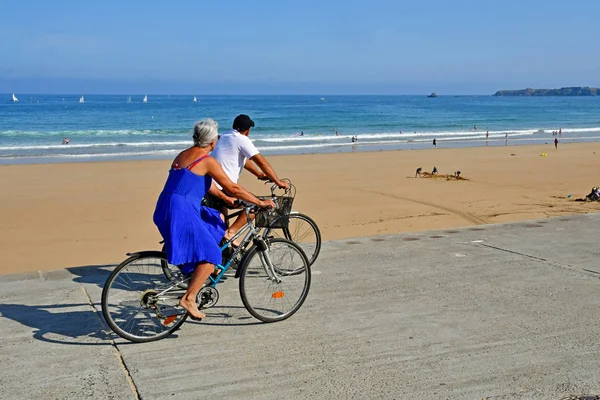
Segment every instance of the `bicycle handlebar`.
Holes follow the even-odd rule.
[[[284,192],[286,195],[291,190],[292,184],[291,180],[288,178],[282,178],[281,181],[285,181],[288,182],[288,187]],[[275,195],[275,191],[280,187],[276,184],[273,184],[270,189],[271,193],[271,196],[274,197]],[[269,179],[264,183],[272,183],[273,181]]]

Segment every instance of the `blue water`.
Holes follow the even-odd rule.
[[[170,158],[191,144],[191,130],[195,121],[207,117],[217,119],[221,132],[229,129],[234,117],[240,113],[249,114],[257,123],[250,136],[264,154],[278,154],[428,148],[435,137],[439,147],[448,147],[548,143],[553,140],[552,131],[562,128],[561,142],[600,140],[600,97],[529,97],[443,96],[436,98],[415,96],[198,96],[198,103],[192,102],[193,96],[148,95],[148,103],[142,103],[143,95],[132,95],[132,103],[127,103],[127,95],[87,95],[82,105],[77,95],[29,95],[16,93],[19,103],[10,103],[11,95],[0,95],[0,164],[83,160]],[[70,145],[60,144],[65,137],[69,137]],[[358,135],[358,144],[352,144],[351,137]]]

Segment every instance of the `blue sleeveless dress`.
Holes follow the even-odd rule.
[[[192,273],[199,262],[208,262],[214,264],[222,263],[222,255],[219,244],[223,237],[226,229],[218,211],[209,207],[201,206],[201,202],[211,185],[212,178],[206,175],[202,176],[194,174],[190,169],[207,156],[204,156],[185,168],[172,168],[164,187],[158,199],[153,219],[165,242],[165,249],[169,263],[179,266],[184,274]]]

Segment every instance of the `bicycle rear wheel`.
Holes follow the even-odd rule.
[[[268,228],[267,236],[278,238],[283,238],[290,240],[299,245],[306,254],[309,264],[311,267],[318,257],[321,249],[321,233],[315,221],[307,215],[293,211],[289,216],[289,223],[287,228]]]
[[[144,252],[131,256],[116,267],[107,280],[103,289],[101,302],[103,314],[108,324],[114,332],[123,338],[135,342],[147,342],[161,339],[168,336],[182,325],[187,317],[187,312],[177,304],[185,291],[180,288],[165,275],[163,267],[167,261],[163,254],[159,252]]]
[[[272,322],[284,320],[294,314],[302,305],[308,294],[311,281],[310,266],[305,254],[297,244],[288,240],[279,238],[273,238],[268,242],[268,249],[264,252],[260,251],[256,245],[251,248],[241,268],[239,285],[242,302],[251,315],[264,322]],[[272,263],[273,269],[269,267],[267,259]]]

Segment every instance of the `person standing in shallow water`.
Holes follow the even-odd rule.
[[[433,145],[433,147],[437,147],[437,143],[435,138],[434,138],[432,143]]]

